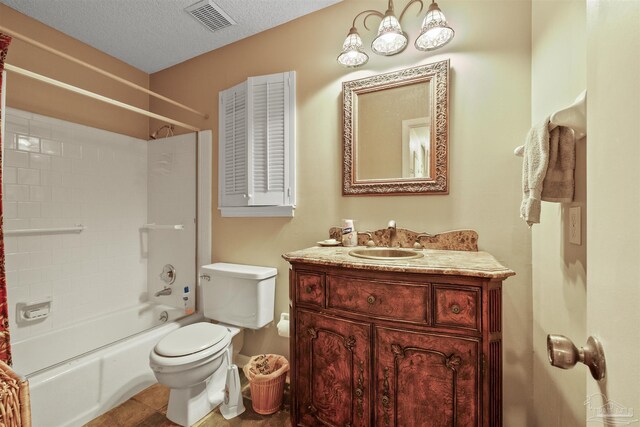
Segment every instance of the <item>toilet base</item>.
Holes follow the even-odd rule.
[[[214,391],[209,389],[208,383],[203,382],[189,388],[181,389],[170,389],[169,401],[166,415],[169,420],[184,427],[190,427],[209,413],[222,403],[224,396],[223,390]]]

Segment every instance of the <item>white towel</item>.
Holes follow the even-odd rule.
[[[525,220],[530,227],[534,224],[540,222],[541,198],[543,187],[543,182],[547,171],[549,159],[549,126],[550,118],[548,117],[529,130],[525,143],[522,178],[523,190],[523,198],[520,210],[520,217]]]

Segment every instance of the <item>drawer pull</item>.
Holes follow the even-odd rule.
[[[367,297],[367,303],[371,305],[373,305],[376,301],[376,300],[375,296],[371,295]]]
[[[453,304],[451,307],[451,312],[455,314],[459,314],[461,310],[459,305],[457,304]]]
[[[312,291],[312,287],[310,286],[306,286],[305,290],[307,294],[308,293],[311,293]]]

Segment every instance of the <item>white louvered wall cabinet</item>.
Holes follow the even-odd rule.
[[[254,77],[219,93],[219,208],[223,217],[292,217],[295,206],[295,71]]]

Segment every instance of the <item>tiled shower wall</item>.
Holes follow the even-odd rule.
[[[100,314],[135,305],[147,299],[147,263],[142,250],[142,225],[147,222],[147,141],[8,108],[6,115],[3,164],[3,202],[5,230],[57,227],[69,227],[81,224],[87,228],[80,233],[40,234],[25,236],[5,236],[6,263],[11,334],[14,342],[69,325]],[[52,313],[48,318],[25,324],[16,322],[16,304],[39,300],[46,297],[52,297]]]
[[[147,237],[149,250],[148,261],[148,287],[151,301],[179,308],[185,308],[190,311],[195,309],[195,297],[196,271],[195,266],[196,250],[196,146],[195,134],[191,133],[152,141],[148,144],[148,222],[163,225],[183,225],[185,230],[150,230]],[[165,264],[171,264],[176,270],[176,279],[173,284],[168,285],[159,278]],[[154,297],[155,293],[165,287],[170,287],[172,291],[171,295]],[[185,287],[189,287],[190,291],[187,302],[183,300]]]

